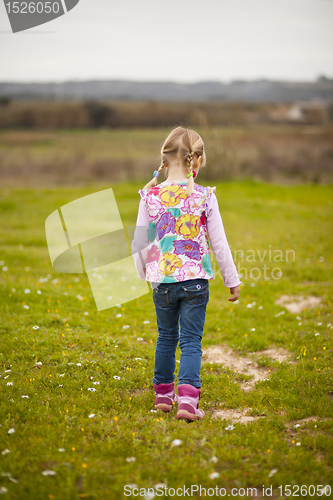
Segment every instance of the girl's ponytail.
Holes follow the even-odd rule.
[[[193,152],[190,152],[187,156],[187,165],[189,169],[188,177],[188,181],[186,191],[186,193],[189,197],[194,191],[194,186],[193,167]]]
[[[143,189],[146,190],[148,190],[153,187],[157,185],[157,179],[160,173],[165,166],[165,164],[163,160],[159,168],[154,172],[154,176],[151,180],[151,181],[146,184]]]

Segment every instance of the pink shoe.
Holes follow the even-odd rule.
[[[177,402],[178,400],[177,396],[175,392],[174,382],[167,384],[157,384],[159,385],[154,384],[155,393],[156,397],[155,401],[154,408],[167,412],[168,412],[173,408],[173,404]]]
[[[177,417],[178,419],[182,418],[184,419],[191,420],[202,419],[204,416],[204,411],[198,408],[199,404],[200,394],[201,393],[200,389],[188,384],[183,384],[178,387],[178,408]]]

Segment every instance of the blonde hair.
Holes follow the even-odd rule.
[[[201,158],[200,166],[206,166],[206,155],[204,149],[204,144],[199,134],[193,130],[178,126],[169,134],[162,146],[161,151],[161,163],[152,180],[144,186],[145,191],[157,185],[157,177],[164,168],[167,167],[171,160],[180,160],[188,170],[188,175],[189,179],[187,185],[186,194],[190,196],[194,190],[193,166],[194,154]]]

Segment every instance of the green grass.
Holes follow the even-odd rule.
[[[229,292],[218,275],[211,283],[203,346],[226,344],[242,354],[280,345],[292,352],[296,365],[262,360],[271,370],[270,379],[256,383],[254,390],[245,394],[237,383],[245,377],[217,364],[202,364],[202,394],[200,406],[207,413],[203,421],[190,424],[176,420],[174,411],[169,415],[151,412],[154,401],[152,381],[157,330],[151,293],[124,305],[98,312],[86,275],[59,274],[51,266],[43,227],[48,214],[64,204],[103,187],[63,189],[7,189],[0,192],[0,231],[2,236],[0,276],[1,319],[0,450],[9,449],[10,453],[0,455],[0,486],[7,489],[4,499],[117,499],[123,497],[124,486],[133,483],[145,489],[163,481],[169,488],[197,485],[208,488],[251,488],[273,487],[273,498],[279,498],[279,485],[332,485],[333,437],[332,327],[333,321],[332,287],[333,229],[333,186],[284,186],[245,181],[216,184],[221,213],[232,252],[243,250],[244,258],[235,259],[244,274],[239,304],[228,303]],[[124,224],[135,224],[141,184],[112,185]],[[288,313],[275,317],[283,308],[273,304],[282,294],[321,296],[322,306],[296,314]],[[233,431],[224,429],[232,422],[212,418],[212,412],[224,408],[252,408],[250,414],[265,416],[248,424],[235,423]],[[310,416],[326,417],[289,431],[287,423]],[[282,275],[274,280],[271,275],[272,268],[280,268]],[[285,260],[287,250],[295,250],[295,259]],[[272,256],[282,255],[282,261],[269,261],[269,249]],[[41,475],[44,470],[56,471],[54,476]],[[177,448],[171,444],[175,438],[183,441]],[[208,478],[214,470],[220,473],[217,479]],[[263,265],[269,268],[264,279]],[[135,457],[137,461],[127,462],[128,457]],[[268,476],[272,469],[278,469],[274,475]],[[124,331],[123,324],[131,325]]]

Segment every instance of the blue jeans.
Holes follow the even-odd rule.
[[[153,383],[158,384],[162,383],[167,384],[174,381],[175,363],[175,354],[178,343],[181,350],[181,357],[178,378],[178,385],[189,384],[197,388],[201,387],[200,373],[202,352],[201,347],[207,304],[209,300],[209,284],[207,279],[193,279],[180,282],[170,283],[161,283],[153,289],[153,300],[155,305],[159,335],[157,340],[155,356],[155,366]]]

